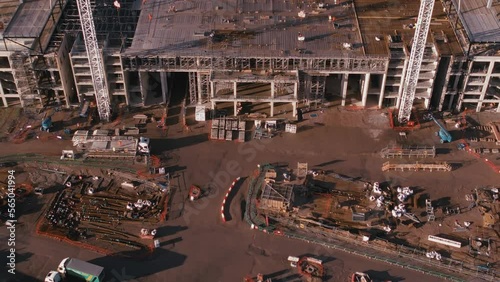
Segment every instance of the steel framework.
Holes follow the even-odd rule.
[[[409,121],[411,115],[413,104],[415,97],[415,93],[425,49],[429,29],[432,17],[433,9],[436,0],[421,0],[421,4],[411,51],[408,67],[405,78],[404,88],[401,103],[399,106],[398,122],[403,123]]]
[[[29,54],[26,52],[14,52],[10,57],[12,68],[13,66],[13,77],[14,75],[17,90],[21,99],[21,106],[25,107],[29,106],[33,106],[35,100],[41,101],[41,98],[36,89],[37,88],[35,75]]]
[[[197,73],[195,72],[190,72],[188,73],[189,81],[189,104],[193,104],[197,103],[198,99],[197,77]]]
[[[90,0],[77,0],[77,2],[84,40],[89,61],[92,80],[95,94],[98,112],[101,120],[104,121],[109,121],[111,113],[110,112],[110,106],[109,91],[106,85],[104,66],[102,55],[99,49],[93,18]]]

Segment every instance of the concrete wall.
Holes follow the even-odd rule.
[[[62,41],[62,43],[57,53],[56,60],[64,93],[66,106],[70,106],[71,100],[77,99],[76,95],[77,95],[74,81],[73,72],[71,65],[69,53],[73,42],[73,40],[70,35],[65,35]]]

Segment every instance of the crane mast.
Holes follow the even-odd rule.
[[[110,102],[108,89],[106,85],[103,59],[99,49],[93,18],[90,0],[76,0],[77,4],[81,23],[83,36],[88,58],[90,64],[91,76],[95,93],[98,112],[101,120],[104,121],[109,121],[110,117]]]
[[[421,0],[419,14],[414,37],[409,61],[404,83],[404,87],[401,101],[399,107],[398,122],[403,123],[408,122],[410,118],[415,97],[415,93],[420,71],[430,25],[434,6],[436,0]]]

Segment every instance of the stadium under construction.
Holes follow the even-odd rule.
[[[122,104],[139,107],[168,102],[172,95],[184,95],[189,104],[213,109],[226,108],[237,113],[242,104],[251,110],[256,105],[266,105],[265,112],[271,116],[285,111],[296,115],[299,106],[324,104],[368,108],[399,107],[420,3],[413,0],[208,0],[110,0],[98,1],[92,0],[93,18],[105,73],[105,84],[113,107]],[[4,107],[42,108],[47,105],[73,106],[94,98],[95,93],[76,0],[0,0],[0,104]],[[415,105],[440,110],[474,109],[478,111],[500,111],[500,2],[488,0],[436,0],[434,11],[415,95]],[[171,92],[175,84],[184,86],[182,93]]]

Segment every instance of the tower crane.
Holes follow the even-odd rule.
[[[418,18],[409,61],[404,83],[404,87],[401,101],[399,107],[398,120],[400,123],[404,123],[408,122],[410,118],[415,97],[415,93],[425,49],[426,42],[431,21],[435,0],[421,0]]]
[[[111,113],[110,105],[109,92],[106,84],[103,58],[100,52],[97,39],[93,18],[90,0],[76,0],[78,8],[82,29],[83,37],[90,65],[91,76],[95,94],[97,107],[100,119],[103,121],[109,121]]]

